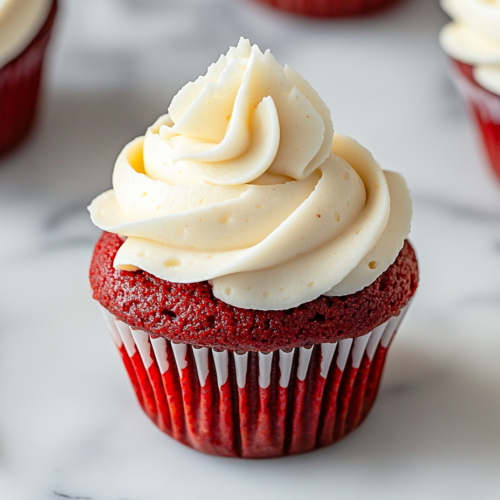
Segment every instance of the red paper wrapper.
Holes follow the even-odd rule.
[[[345,339],[333,344],[319,344],[309,348],[297,348],[288,352],[281,350],[270,353],[219,351],[207,348],[197,348],[184,344],[176,344],[162,338],[152,338],[145,331],[133,329],[110,314],[105,308],[101,308],[113,338],[118,348],[140,404],[147,415],[166,434],[195,449],[212,455],[252,458],[265,458],[304,453],[336,442],[361,424],[371,408],[377,393],[388,348],[395,333],[406,312],[407,306],[396,316],[366,335],[353,339]]]
[[[57,9],[57,1],[54,0],[46,20],[39,32],[23,52],[0,69],[0,155],[6,152],[18,144],[29,132],[34,122],[37,106],[43,66],[44,57],[49,40]]]
[[[278,9],[307,16],[326,18],[339,17],[349,17],[367,14],[381,9],[393,4],[396,0],[260,0],[261,2],[266,3]]]
[[[469,108],[471,113],[479,127],[489,160],[495,174],[500,178],[500,96],[493,93],[478,84],[475,80],[473,74],[473,66],[461,62],[456,60],[452,60],[454,64],[454,80],[457,87],[463,97]]]

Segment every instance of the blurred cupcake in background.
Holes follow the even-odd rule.
[[[443,28],[440,35],[440,44],[453,62],[454,69],[453,73],[455,82],[479,126],[490,162],[496,175],[500,178],[500,0],[441,0],[441,6],[453,20]]]
[[[28,133],[34,121],[38,100],[44,57],[57,9],[57,0],[0,0],[0,155],[8,151],[20,142]]]
[[[396,2],[396,0],[259,0],[278,9],[307,16],[325,18],[346,17],[350,17],[368,14],[388,6]]]

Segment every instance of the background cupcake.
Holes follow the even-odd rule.
[[[259,0],[279,9],[308,16],[328,18],[343,17],[353,17],[371,13],[389,6],[398,0]]]
[[[13,147],[26,136],[34,122],[40,88],[45,51],[48,43],[57,9],[57,0],[3,0],[0,4],[0,154],[4,153]]]
[[[500,178],[500,2],[479,0],[441,0],[441,6],[454,20],[444,27],[440,36],[441,45],[452,60],[454,69],[453,73],[456,85],[470,108],[472,114],[479,127],[490,162],[496,175]]]
[[[409,232],[412,212],[408,190],[400,174],[382,171],[369,152],[350,138],[334,134],[329,109],[307,82],[291,68],[280,66],[270,54],[242,39],[195,81],[186,85],[173,99],[168,114],[160,117],[147,133],[128,144],[117,159],[113,175],[114,188],[95,199],[90,206],[92,221],[106,232],[96,246],[90,272],[94,298],[99,301],[144,410],[159,427],[182,442],[207,453],[258,458],[300,453],[333,443],[361,424],[374,401],[388,347],[418,284],[418,269],[413,249],[405,240]]]

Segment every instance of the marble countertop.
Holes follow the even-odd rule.
[[[493,178],[461,102],[447,76],[447,62],[437,43],[438,30],[446,21],[435,0],[405,0],[393,9],[363,20],[315,21],[284,15],[248,0],[62,0],[46,74],[45,94],[38,128],[22,148],[0,162],[0,262],[0,498],[16,500],[71,499],[114,500],[333,498],[366,499],[500,499],[500,183]],[[121,147],[165,111],[174,93],[238,40],[242,34],[303,74],[329,105],[336,129],[354,137],[371,150],[384,168],[402,171],[412,191],[415,212],[411,238],[421,264],[421,284],[413,305],[393,345],[377,404],[363,427],[336,445],[307,455],[263,461],[252,461],[207,457],[181,445],[159,432],[140,410],[98,309],[90,297],[87,273],[91,251],[99,233],[91,224],[85,207],[93,197],[109,187],[114,160]]]

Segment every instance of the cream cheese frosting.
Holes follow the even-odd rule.
[[[269,51],[263,52],[242,38],[238,45],[208,68],[207,74],[188,84],[174,97],[166,115],[160,117],[144,135],[127,144],[118,157],[113,174],[113,189],[97,197],[89,207],[92,220],[101,229],[128,237],[117,253],[114,263],[115,267],[128,270],[142,269],[162,279],[182,283],[210,280],[216,297],[233,306],[265,310],[284,310],[310,301],[321,295],[346,295],[360,290],[370,284],[394,262],[409,232],[412,212],[408,190],[400,174],[383,171],[368,151],[353,140],[334,132],[328,108],[311,86],[293,69],[279,65]]]
[[[479,84],[494,93],[500,95],[500,0],[441,0],[441,6],[453,20],[443,28],[440,35],[440,43],[447,54],[456,59],[474,66],[474,77]]]
[[[48,14],[52,0],[0,0],[0,68],[2,67],[22,52],[35,36],[42,26]]]

